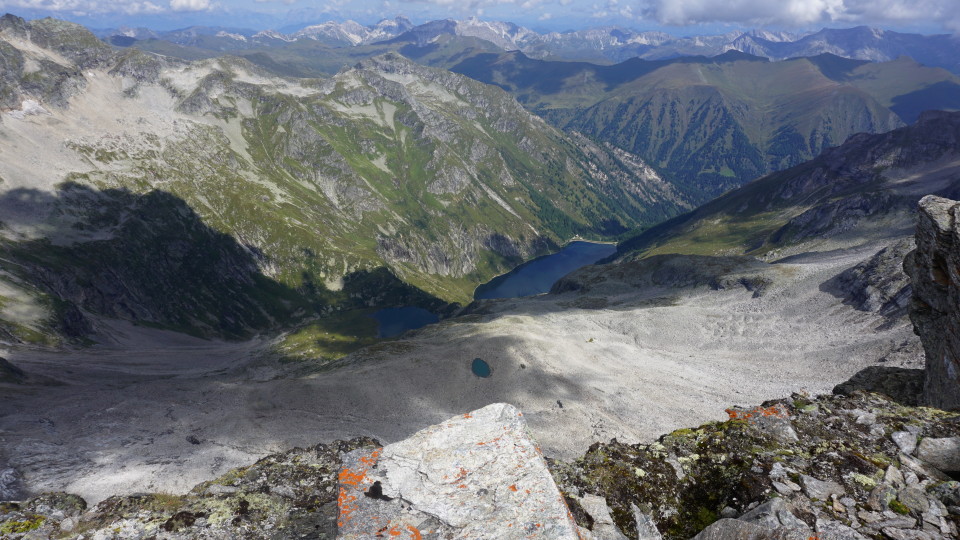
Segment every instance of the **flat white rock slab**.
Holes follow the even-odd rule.
[[[539,448],[529,436],[522,413],[512,405],[499,403],[448,420],[420,431],[407,439],[379,449],[362,449],[346,454],[340,476],[339,507],[339,537],[345,539],[393,538],[414,539],[427,537],[472,539],[489,538],[508,539],[519,538],[579,539],[578,529],[547,467]]]

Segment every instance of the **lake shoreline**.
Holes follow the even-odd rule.
[[[594,263],[616,253],[617,242],[606,242],[585,240],[575,237],[570,240],[560,249],[552,253],[540,256],[516,266],[509,271],[492,278],[485,283],[479,285],[475,288],[473,296],[474,301],[487,299],[532,296],[545,293],[549,291],[550,286],[565,275],[577,269]],[[535,264],[540,263],[547,259],[561,256],[578,244],[585,246],[608,246],[612,248],[609,252],[594,258],[589,262],[584,262],[593,255],[579,255],[583,260],[574,265],[552,280],[548,286],[536,292],[526,292],[519,294],[511,294],[504,296],[485,296],[486,291],[503,287],[511,275],[518,275],[524,270]]]

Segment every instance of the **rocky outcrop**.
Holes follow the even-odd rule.
[[[594,444],[582,458],[571,463],[552,462],[553,474],[583,526],[587,497],[604,496],[616,525],[628,537],[650,538],[636,528],[635,512],[646,512],[664,538],[734,539],[885,538],[956,538],[960,515],[960,485],[945,474],[957,467],[956,458],[950,459],[950,449],[960,442],[960,414],[920,407],[905,407],[881,395],[857,392],[849,396],[824,396],[814,399],[797,393],[789,399],[768,402],[759,407],[729,409],[730,420],[676,431],[651,444],[628,445],[614,441]]]
[[[877,313],[892,321],[906,315],[910,302],[911,295],[910,280],[903,270],[903,261],[906,254],[915,247],[912,239],[903,239],[884,248],[868,259],[846,270],[824,284],[825,288],[837,296],[843,298],[845,303],[859,310]]]
[[[0,533],[14,537],[73,537],[82,532],[86,538],[116,537],[131,538],[336,538],[351,539],[392,538],[550,538],[575,540],[581,538],[578,527],[552,477],[538,446],[528,435],[522,413],[510,404],[494,404],[422,430],[405,440],[382,447],[370,438],[292,450],[266,457],[250,467],[236,469],[215,480],[198,485],[187,495],[148,494],[109,498],[88,510],[82,498],[64,494],[45,494],[22,503],[0,504]]]
[[[926,375],[923,400],[930,405],[946,409],[960,409],[960,231],[957,227],[958,202],[934,196],[927,196],[920,200],[916,233],[917,248],[906,257],[904,267],[911,279],[914,292],[910,316],[916,332],[922,340],[926,356]]]
[[[188,495],[146,494],[111,497],[90,508],[78,497],[61,494],[45,494],[20,503],[0,503],[0,535],[4,538],[77,538],[81,534],[86,538],[141,538],[156,537],[170,539],[215,538],[334,538],[337,533],[337,485],[343,455],[358,448],[377,445],[375,440],[362,438],[305,448],[298,448],[265,457],[251,466],[232,470],[222,477],[197,485]]]
[[[0,20],[0,64],[4,68],[0,77],[0,109],[22,110],[30,115],[31,106],[22,102],[36,100],[43,104],[66,108],[70,98],[83,90],[87,83],[82,71],[103,66],[113,58],[113,50],[80,25],[50,18],[28,21],[7,13]],[[54,59],[37,56],[31,52],[29,47],[24,48],[25,53],[5,40],[12,40],[20,42],[31,41],[33,45],[51,50],[71,61],[73,65],[62,65]]]
[[[580,460],[566,462],[544,459],[526,432],[521,412],[506,404],[494,404],[425,429],[401,442],[382,447],[373,439],[358,439],[278,453],[199,485],[186,495],[146,494],[109,498],[89,509],[80,498],[60,493],[46,494],[21,502],[0,504],[0,533],[6,538],[168,538],[467,538],[702,539],[765,539],[956,538],[960,517],[960,484],[949,477],[959,471],[960,413],[901,405],[880,394],[857,393],[815,398],[799,394],[751,408],[729,408],[730,420],[667,433],[651,444],[595,443]]]

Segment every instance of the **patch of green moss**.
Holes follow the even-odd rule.
[[[889,508],[896,513],[904,515],[908,515],[910,512],[909,508],[898,500],[894,499],[889,502]]]
[[[0,534],[22,534],[36,529],[42,526],[46,519],[44,516],[34,516],[33,518],[20,521],[8,521],[0,524]]]
[[[713,510],[702,506],[693,513],[693,526],[698,530],[702,530],[719,519],[719,514]]]
[[[144,502],[144,507],[156,512],[164,513],[171,512],[185,504],[188,500],[186,497],[167,493],[157,493],[150,495],[150,499]]]

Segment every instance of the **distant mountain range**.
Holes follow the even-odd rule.
[[[574,32],[541,34],[515,24],[474,19],[434,21],[416,26],[400,16],[368,27],[351,22],[305,26],[287,34],[211,28],[191,28],[156,36],[144,30],[105,35],[112,43],[124,38],[143,50],[194,60],[233,53],[279,75],[324,78],[364,59],[393,51],[424,65],[451,70],[509,91],[523,106],[563,129],[576,131],[640,156],[677,187],[686,200],[699,204],[764,174],[798,164],[858,132],[883,132],[914,121],[926,109],[960,110],[960,79],[948,70],[957,70],[957,43],[951,35],[926,36],[877,30],[864,27],[799,34],[756,30],[713,36],[676,38],[660,32],[639,32],[609,27]]]
[[[632,59],[609,67],[583,62],[536,60],[520,52],[474,54],[449,69],[506,89],[527,107],[563,129],[575,130],[639,155],[681,188],[682,192],[696,202],[703,202],[761,175],[798,164],[860,132],[884,132],[914,121],[923,109],[960,109],[960,78],[943,69],[924,67],[907,58],[877,63],[846,59],[830,54],[773,62],[734,50],[715,57],[685,57],[655,61]]]
[[[735,50],[775,60],[812,56],[827,53],[847,58],[872,61],[889,61],[905,55],[925,65],[941,67],[960,74],[960,58],[956,53],[960,44],[956,37],[947,34],[927,35],[896,32],[863,26],[845,29],[823,29],[817,32],[797,33],[764,30],[736,31],[719,35],[677,37],[658,31],[641,32],[614,26],[564,32],[539,33],[512,23],[471,18],[463,20],[438,20],[416,25],[403,16],[366,26],[353,21],[313,24],[288,33],[211,27],[198,27],[166,32],[126,28],[97,31],[97,35],[117,45],[128,46],[133,40],[160,39],[181,45],[205,48],[242,48],[275,45],[308,38],[333,47],[363,46],[396,39],[422,46],[433,43],[442,36],[456,36],[480,39],[503,51],[519,50],[531,58],[579,60],[604,63],[619,62],[635,57],[654,60],[693,55],[713,56]]]

